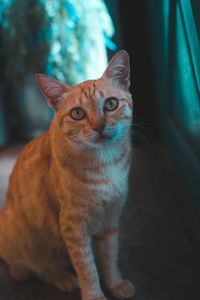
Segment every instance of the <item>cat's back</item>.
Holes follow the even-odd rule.
[[[27,195],[31,196],[35,190],[36,192],[40,187],[43,182],[44,184],[44,178],[48,171],[51,161],[51,154],[49,136],[49,132],[45,132],[45,133],[29,142],[24,148],[20,154],[16,162],[12,172],[10,176],[8,189],[7,196],[7,202],[11,202],[13,198],[22,198],[27,197]]]
[[[16,162],[12,172],[11,174],[11,178],[17,173],[22,173],[25,175],[33,173],[39,166],[41,172],[42,170],[41,166],[42,167],[48,166],[50,159],[50,147],[49,136],[49,132],[45,132],[45,133],[30,141],[24,148],[21,152]]]

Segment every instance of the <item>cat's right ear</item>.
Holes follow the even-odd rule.
[[[130,86],[130,68],[129,57],[128,53],[124,50],[120,50],[122,51],[119,51],[114,55],[109,64],[102,77],[108,79],[110,79],[113,84],[119,88],[123,89],[127,91],[129,91],[128,90]]]
[[[64,94],[70,90],[70,87],[69,87],[50,77],[46,75],[38,73],[38,74],[35,75],[36,81],[42,92],[46,98],[48,102],[49,106],[50,106],[56,111],[57,111],[61,103],[63,98],[63,94]]]

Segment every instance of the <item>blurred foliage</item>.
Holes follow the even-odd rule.
[[[48,34],[49,38],[49,42],[51,46],[47,64],[46,73],[69,85],[73,85],[89,79],[97,78],[102,75],[107,65],[107,56],[106,47],[110,47],[107,42],[115,33],[111,17],[103,0],[89,0],[85,1],[79,0],[45,0],[44,5],[47,15],[50,19],[50,26]]]
[[[98,78],[103,72],[107,64],[107,58],[106,47],[112,46],[114,51],[115,45],[109,39],[113,36],[114,32],[112,21],[106,6],[103,0],[28,0],[24,1],[18,0],[2,0],[7,5],[3,10],[1,24],[1,32],[3,48],[1,55],[5,60],[2,74],[4,78],[13,78],[16,83],[24,83],[24,78],[27,74],[39,72],[45,73],[57,79],[70,85],[76,84],[87,79]]]
[[[6,58],[6,63],[4,62],[3,70],[1,72],[3,78],[14,78],[19,83],[23,83],[25,74],[31,70],[38,70],[43,73],[46,59],[46,56],[50,50],[50,47],[45,32],[48,28],[49,24],[43,4],[38,0],[29,0],[23,1],[19,0],[15,0],[12,4],[5,9],[2,16],[2,25],[1,29],[2,41],[2,50],[1,55]]]

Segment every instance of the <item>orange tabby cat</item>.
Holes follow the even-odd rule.
[[[11,275],[16,279],[25,280],[33,274],[64,291],[72,291],[80,284],[83,300],[100,299],[106,299],[101,289],[97,270],[94,259],[91,242],[95,241],[101,263],[105,283],[112,296],[121,299],[131,297],[134,293],[134,288],[131,282],[122,278],[117,265],[119,217],[126,198],[128,186],[128,175],[131,158],[131,145],[129,131],[132,119],[132,100],[129,91],[129,58],[127,52],[122,50],[113,57],[108,67],[100,79],[87,81],[73,87],[69,87],[43,74],[36,74],[36,80],[49,104],[55,111],[55,116],[51,123],[49,131],[31,141],[20,154],[10,178],[6,204],[0,215],[0,255],[9,266]],[[71,271],[73,265],[79,280]]]

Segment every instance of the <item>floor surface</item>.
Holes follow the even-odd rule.
[[[134,144],[134,155],[130,178],[130,188],[128,200],[121,219],[120,250],[119,264],[123,275],[134,282],[136,290],[135,300],[200,300],[200,232],[199,220],[194,208],[192,201],[187,195],[185,188],[167,155],[159,145],[151,146],[143,144]],[[15,282],[9,275],[7,267],[0,260],[0,300],[77,300],[81,299],[79,290],[72,294],[63,293],[54,288],[43,283],[36,279],[22,283]],[[18,154],[23,145],[16,145],[0,152],[0,210],[4,204],[9,175]]]

